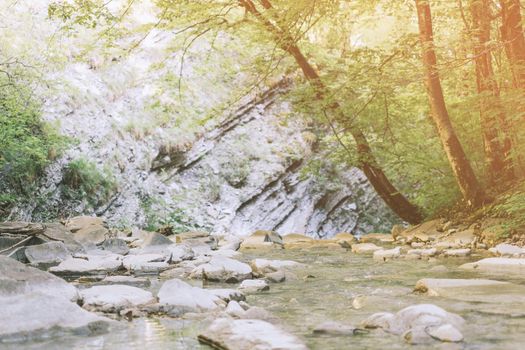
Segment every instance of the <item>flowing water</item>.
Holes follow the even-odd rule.
[[[457,266],[480,257],[465,259],[456,258],[438,259],[432,262],[399,260],[382,263],[373,261],[371,257],[352,254],[348,252],[321,250],[317,251],[283,250],[279,251],[251,252],[242,257],[247,261],[257,257],[272,259],[286,259],[306,263],[306,268],[295,271],[296,277],[280,284],[272,284],[270,291],[247,297],[249,305],[264,307],[281,320],[280,327],[299,336],[313,349],[405,349],[409,347],[417,349],[523,349],[525,345],[525,311],[502,309],[496,303],[473,303],[412,293],[415,283],[422,278],[496,278],[497,276],[481,276],[477,273],[459,270]],[[150,318],[139,318],[130,322],[122,321],[107,334],[93,337],[77,336],[67,336],[26,344],[0,345],[0,349],[135,349],[146,350],[169,349],[210,349],[199,344],[196,339],[197,335],[212,321],[213,317],[208,315],[192,319]],[[373,313],[382,311],[395,312],[407,306],[422,303],[432,303],[464,317],[466,322],[462,330],[466,341],[456,344],[436,342],[430,345],[408,346],[401,337],[377,331],[353,336],[314,336],[311,329],[325,321],[336,321],[354,326]],[[515,278],[506,279],[517,284],[525,284],[525,279]],[[359,309],[352,307],[352,301],[357,297],[360,302]],[[210,284],[205,287],[231,287],[231,285]],[[152,289],[157,289],[160,281],[154,281]],[[440,269],[431,269],[439,265]]]

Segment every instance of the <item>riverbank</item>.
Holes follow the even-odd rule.
[[[519,347],[523,340],[520,332],[525,314],[525,254],[522,246],[505,243],[493,246],[482,226],[462,227],[438,219],[410,229],[394,228],[392,234],[368,234],[358,238],[344,232],[329,240],[314,240],[305,236],[293,234],[282,237],[272,232],[258,231],[243,240],[233,236],[212,236],[198,231],[169,236],[137,230],[125,233],[107,228],[100,218],[79,217],[62,224],[40,224],[6,223],[0,225],[2,250],[19,242],[24,242],[3,253],[19,259],[1,258],[0,277],[3,281],[0,300],[7,322],[0,323],[0,348],[35,348],[78,347],[139,349],[188,348],[252,349],[258,343],[263,349],[341,349],[351,345],[357,348],[405,348],[407,343],[424,348],[441,348],[444,343],[457,343],[458,348],[490,349]]]

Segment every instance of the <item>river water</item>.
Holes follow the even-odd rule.
[[[292,260],[305,263],[307,267],[294,271],[296,277],[280,284],[272,284],[269,292],[248,296],[247,301],[250,305],[263,307],[281,320],[280,327],[302,338],[310,348],[327,350],[354,349],[438,349],[525,349],[525,305],[510,309],[497,303],[477,303],[423,295],[412,293],[417,281],[422,278],[490,278],[510,281],[517,284],[525,284],[525,278],[517,276],[504,278],[500,276],[481,275],[475,271],[464,271],[456,268],[463,263],[478,259],[481,257],[437,259],[431,262],[400,259],[384,263],[376,262],[369,256],[356,255],[349,252],[324,250],[288,250],[251,252],[243,256],[243,260],[248,261],[255,257]],[[149,350],[172,349],[210,349],[197,343],[197,335],[213,320],[210,315],[189,319],[153,318],[141,318],[130,321],[119,321],[108,334],[91,337],[70,335],[37,342],[22,344],[0,345],[0,349],[106,349]],[[377,331],[353,336],[314,336],[311,329],[325,321],[336,321],[355,326],[372,314],[381,311],[395,312],[406,306],[422,303],[433,303],[451,312],[459,314],[467,320],[462,330],[465,337],[464,343],[456,344],[436,342],[430,345],[409,346],[401,337]],[[228,287],[232,285],[208,284],[209,288]],[[151,289],[155,291],[161,282],[154,279]],[[359,301],[353,304],[359,308],[351,306],[355,297]],[[194,281],[195,285],[202,286],[202,282]]]

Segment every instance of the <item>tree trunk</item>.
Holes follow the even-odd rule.
[[[502,11],[502,20],[501,33],[503,41],[505,42],[506,52],[511,67],[515,87],[522,89],[525,89],[525,38],[523,33],[520,0],[500,0],[500,3]]]
[[[502,107],[499,92],[499,88],[495,78],[488,44],[490,40],[490,5],[488,0],[470,0],[470,9],[473,21],[472,32],[474,39],[474,48],[477,88],[480,98],[480,117],[484,143],[485,159],[487,166],[489,183],[494,186],[511,181],[514,177],[513,173],[511,155],[511,142],[507,133],[509,129],[506,115]],[[500,144],[500,136],[503,142]]]
[[[401,218],[411,224],[417,224],[421,222],[423,218],[419,209],[408,201],[395,187],[389,180],[377,162],[372,152],[368,141],[362,131],[354,125],[350,125],[350,131],[357,144],[357,149],[359,166],[374,188],[379,195],[392,210]],[[267,18],[259,11],[251,0],[239,0],[240,4],[250,13],[260,20],[261,22],[274,37],[284,51],[289,53],[293,57],[307,79],[313,85],[317,98],[321,101],[325,101],[326,89],[317,72],[302,53],[289,33],[276,25]],[[344,123],[350,120],[344,113],[338,102],[332,102],[328,107],[329,111],[334,113],[336,122]],[[260,0],[263,7],[268,10],[272,8],[271,3],[267,0]]]
[[[484,194],[455,132],[446,107],[437,66],[437,60],[434,48],[432,23],[430,7],[427,0],[415,0],[417,11],[423,62],[425,71],[425,82],[430,103],[431,113],[433,119],[439,136],[458,185],[463,197],[469,206],[477,207],[483,204]]]

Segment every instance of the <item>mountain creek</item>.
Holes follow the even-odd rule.
[[[451,227],[450,223],[435,220],[406,230],[396,225],[392,234],[369,234],[357,237],[344,232],[329,240],[317,240],[298,234],[280,235],[270,231],[257,231],[244,239],[229,235],[215,236],[200,232],[191,232],[168,236],[136,229],[126,233],[108,229],[100,218],[78,216],[63,224],[32,224],[16,222],[0,224],[0,250],[6,257],[0,256],[0,302],[5,322],[0,325],[0,349],[212,349],[404,349],[410,344],[415,349],[518,349],[522,346],[525,309],[525,250],[517,245],[503,243],[489,249],[472,228]]]

